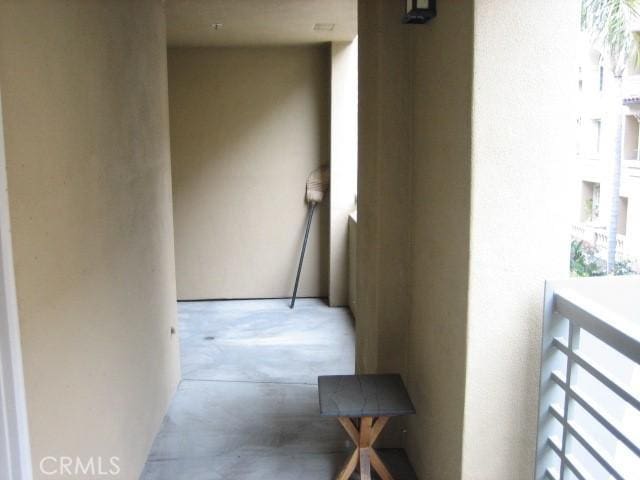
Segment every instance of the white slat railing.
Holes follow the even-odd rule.
[[[546,284],[540,388],[539,422],[535,479],[566,480],[621,480],[640,479],[640,277],[623,279],[610,277],[597,279],[577,279],[557,285],[550,283]]]

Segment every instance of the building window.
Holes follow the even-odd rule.
[[[601,134],[601,119],[593,119],[590,123],[590,127],[587,140],[589,145],[589,152],[594,156],[598,156],[600,152]]]
[[[580,92],[584,91],[583,90],[583,80],[582,67],[579,67],[578,78],[578,87]]]
[[[601,64],[599,67],[599,91],[601,91],[602,93],[604,86],[604,68]]]
[[[600,184],[598,183],[583,181],[582,184],[582,211],[580,220],[583,222],[591,222],[595,221],[599,218],[600,200]]]
[[[619,202],[618,225],[618,234],[622,235],[626,235],[627,231],[627,223],[628,201],[628,197],[619,197]]]
[[[624,131],[623,156],[623,160],[637,160],[638,150],[639,125],[637,120],[634,116],[629,115],[625,116]]]

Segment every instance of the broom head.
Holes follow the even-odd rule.
[[[326,192],[328,191],[330,183],[330,172],[328,166],[323,166],[313,171],[308,177],[306,185],[306,201],[309,203],[320,203],[323,199]]]

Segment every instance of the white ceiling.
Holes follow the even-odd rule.
[[[168,46],[225,46],[302,44],[352,40],[357,34],[357,0],[166,0]],[[333,31],[315,31],[314,24],[335,24]],[[217,30],[211,26],[216,23],[224,24]]]

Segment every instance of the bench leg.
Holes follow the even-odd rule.
[[[359,457],[359,449],[356,449],[352,454],[343,467],[337,477],[337,480],[349,480],[356,467],[358,463]]]
[[[359,465],[360,467],[360,480],[371,480],[371,472],[369,451],[371,446],[371,429],[373,422],[372,417],[362,417],[360,421],[360,426],[358,446],[360,453]]]
[[[348,480],[358,466],[361,480],[371,480],[371,466],[378,473],[382,480],[394,480],[391,474],[373,448],[373,444],[380,434],[390,417],[379,417],[374,421],[374,417],[360,417],[359,430],[349,417],[338,417],[339,421],[351,439],[355,443],[356,448],[343,467],[337,477],[337,480]]]
[[[394,480],[391,474],[375,451],[375,450],[371,449],[370,453],[370,457],[371,465],[378,474],[382,480]]]

